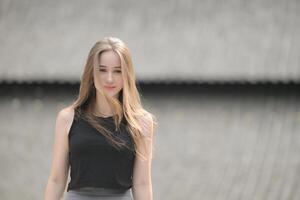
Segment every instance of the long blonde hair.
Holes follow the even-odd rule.
[[[123,81],[123,86],[118,99],[111,97],[101,90],[100,92],[106,99],[114,113],[114,122],[118,130],[123,117],[125,117],[127,123],[126,127],[132,139],[134,146],[134,152],[143,159],[147,157],[141,153],[146,144],[145,141],[150,137],[149,133],[153,130],[154,125],[156,125],[156,119],[154,115],[144,109],[141,103],[140,97],[136,85],[136,79],[131,57],[129,50],[126,44],[118,38],[112,37],[106,37],[95,43],[91,49],[88,56],[81,79],[80,88],[78,97],[72,105],[75,112],[76,117],[81,116],[102,134],[106,137],[111,144],[117,148],[126,147],[125,143],[114,136],[112,133],[99,123],[99,119],[93,115],[91,108],[95,104],[96,89],[94,83],[93,69],[97,66],[101,53],[105,51],[113,51],[118,54],[121,62],[121,66]]]

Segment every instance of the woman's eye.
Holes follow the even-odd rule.
[[[107,72],[107,69],[100,68],[99,71],[103,72]],[[121,70],[116,70],[113,72],[117,73],[121,73]]]

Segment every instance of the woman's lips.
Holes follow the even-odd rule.
[[[116,87],[110,86],[104,86],[105,88],[110,90],[115,88]]]

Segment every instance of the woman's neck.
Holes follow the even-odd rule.
[[[100,116],[112,116],[113,114],[113,113],[108,103],[105,98],[97,94],[96,98],[95,99],[94,104],[92,108],[92,111],[95,115]]]

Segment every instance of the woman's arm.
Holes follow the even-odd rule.
[[[45,200],[60,200],[62,197],[65,189],[68,176],[69,167],[68,164],[68,131],[71,125],[73,118],[73,111],[69,108],[65,108],[59,112],[56,119],[55,132],[55,136],[53,150],[53,155],[50,173],[45,191]]]
[[[133,184],[132,191],[134,200],[152,200],[153,198],[152,186],[151,173],[152,156],[153,140],[153,120],[151,116],[150,123],[151,125],[144,131],[147,131],[146,135],[147,135],[142,142],[144,145],[142,149],[140,150],[143,155],[145,155],[146,159],[139,158],[141,157],[137,155],[136,156],[133,171]]]

